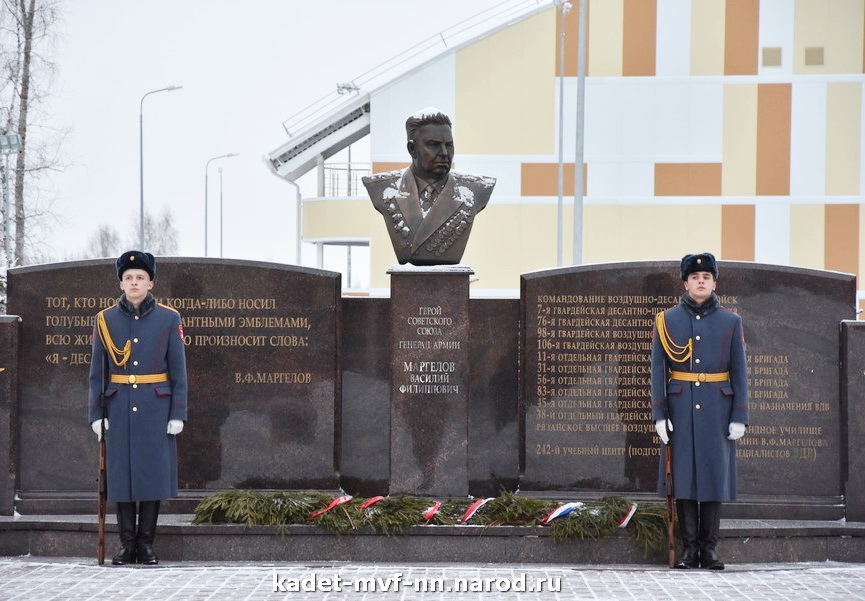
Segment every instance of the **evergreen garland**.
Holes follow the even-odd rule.
[[[245,490],[230,490],[217,493],[201,501],[196,508],[193,524],[234,523],[249,526],[274,526],[283,534],[289,524],[313,524],[339,534],[353,533],[365,527],[386,535],[398,534],[415,525],[456,525],[473,499],[452,499],[444,501],[438,513],[428,521],[422,515],[433,503],[434,499],[408,496],[387,497],[364,509],[360,508],[368,499],[356,497],[311,519],[310,515],[329,506],[335,497],[318,491],[265,493]],[[606,497],[586,502],[567,515],[549,523],[551,537],[557,542],[572,539],[598,538],[614,535],[620,522],[631,506],[631,502],[621,497]],[[488,526],[509,525],[538,526],[543,518],[560,504],[555,501],[526,497],[504,490],[499,496],[483,505],[467,523]],[[626,528],[645,552],[666,547],[666,510],[662,503],[641,503]]]

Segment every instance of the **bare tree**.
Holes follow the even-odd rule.
[[[39,177],[49,170],[62,168],[59,163],[59,147],[65,132],[54,131],[44,125],[48,122],[40,108],[53,83],[54,65],[49,59],[55,38],[54,30],[57,25],[60,0],[2,0],[0,7],[0,80],[0,103],[4,112],[0,126],[4,133],[18,133],[21,145],[16,157],[14,172],[5,175],[14,179],[14,221],[15,227],[14,264],[23,264],[42,253],[29,235],[28,221],[40,217],[49,217],[53,214],[38,184]]]
[[[123,252],[122,244],[120,239],[116,232],[107,225],[101,224],[98,228],[96,233],[90,239],[88,247],[90,249],[87,253],[94,257],[115,257]]]
[[[142,250],[163,256],[176,254],[179,247],[179,235],[174,223],[175,219],[170,209],[165,207],[159,217],[155,217],[150,213],[145,211],[144,230],[144,238],[145,246]],[[139,246],[139,226],[136,218],[130,225],[125,241],[110,225],[100,224],[94,234],[90,237],[87,247],[80,258],[115,257],[125,251]]]

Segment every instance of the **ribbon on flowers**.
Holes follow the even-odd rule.
[[[494,498],[486,498],[484,499],[479,499],[470,505],[463,515],[459,519],[460,522],[464,523],[473,517],[474,514],[485,504]]]
[[[439,501],[435,501],[433,505],[426,509],[423,514],[423,518],[428,522],[438,513],[443,503]]]
[[[326,508],[319,510],[315,511],[311,513],[307,520],[311,520],[325,513],[338,506],[348,502],[353,498],[351,495],[344,495],[333,500]]]
[[[376,496],[371,498],[366,501],[359,507],[358,511],[361,512],[367,508],[377,503],[385,498],[384,496]]]
[[[635,513],[637,509],[637,503],[631,503],[630,507],[623,518],[619,522],[617,525],[618,528],[625,528],[628,524]]]
[[[546,524],[558,518],[566,515],[572,512],[574,510],[584,505],[580,502],[570,502],[558,506],[558,507],[545,516],[540,523],[542,525]]]

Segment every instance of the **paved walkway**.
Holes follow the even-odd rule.
[[[746,565],[730,566],[725,572],[674,571],[652,566],[594,566],[421,564],[295,563],[264,565],[194,563],[164,564],[154,567],[98,567],[92,559],[0,558],[0,599],[28,601],[67,600],[229,600],[234,601],[266,599],[317,600],[340,599],[382,601],[428,599],[469,601],[474,599],[654,601],[667,600],[731,601],[735,600],[766,601],[813,600],[830,601],[865,600],[865,564],[830,563]]]

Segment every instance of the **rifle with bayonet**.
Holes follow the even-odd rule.
[[[665,446],[665,475],[666,513],[666,521],[668,545],[668,563],[670,568],[673,568],[675,564],[675,502],[673,493],[672,454],[671,445],[669,441]]]

